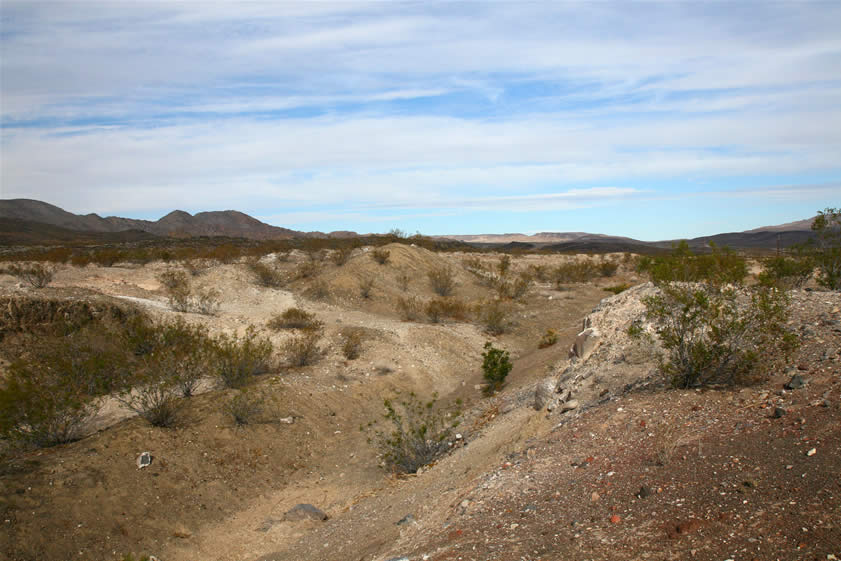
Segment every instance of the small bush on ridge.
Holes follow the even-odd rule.
[[[510,359],[508,351],[495,348],[491,342],[486,342],[484,346],[485,352],[482,353],[483,361],[482,365],[483,377],[486,383],[484,390],[485,395],[491,395],[500,389],[503,385],[506,378],[513,366]]]
[[[429,401],[423,402],[412,392],[408,398],[397,403],[390,399],[385,399],[383,403],[386,410],[383,417],[392,427],[387,431],[376,431],[372,441],[387,466],[392,470],[399,473],[416,473],[420,468],[430,464],[445,454],[450,448],[450,440],[460,421],[460,412],[456,410],[445,410],[436,406],[437,394]]]

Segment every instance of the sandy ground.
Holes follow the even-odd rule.
[[[511,304],[509,333],[491,338],[474,322],[409,322],[401,320],[396,301],[408,294],[427,300],[435,297],[426,279],[427,270],[448,265],[457,273],[455,297],[470,303],[492,298],[493,292],[462,265],[467,256],[495,265],[497,256],[434,253],[393,243],[389,263],[379,266],[361,249],[341,268],[325,260],[316,278],[328,286],[326,296],[308,298],[314,279],[294,279],[280,289],[259,287],[245,264],[216,265],[194,279],[196,285],[221,292],[218,316],[173,313],[155,277],[169,266],[62,268],[43,294],[58,298],[90,293],[133,303],[159,318],[182,316],[218,332],[242,332],[254,324],[280,348],[290,334],[272,332],[264,326],[271,316],[295,305],[313,313],[325,324],[321,359],[311,367],[279,369],[261,377],[258,385],[275,397],[278,416],[295,420],[235,428],[219,407],[231,392],[209,384],[188,404],[188,422],[173,430],[154,429],[111,402],[99,415],[88,438],[63,446],[29,452],[7,461],[0,475],[0,552],[9,560],[120,559],[128,553],[154,555],[162,561],[214,560],[227,561],[442,559],[741,559],[827,559],[841,538],[839,471],[839,295],[799,292],[793,322],[809,328],[794,368],[811,378],[807,390],[779,393],[788,373],[782,372],[765,386],[740,391],[670,392],[646,384],[655,369],[649,357],[629,349],[618,334],[640,309],[632,291],[607,300],[590,317],[612,336],[586,361],[570,362],[568,351],[586,316],[609,295],[602,287],[636,280],[630,272],[561,290],[538,282],[523,301]],[[467,444],[418,475],[396,478],[382,469],[364,426],[382,417],[382,398],[409,391],[465,401],[467,412],[461,430]],[[515,366],[504,391],[486,399],[479,389],[482,345],[488,340],[511,351]],[[536,383],[566,378],[582,407],[564,414],[531,408]],[[340,353],[340,331],[349,325],[367,329],[361,357],[349,362]],[[298,503],[311,503],[329,515],[328,521],[284,521],[284,513]],[[513,258],[513,271],[570,258],[532,255]],[[295,252],[277,266],[289,276],[310,258]],[[559,332],[558,344],[538,350],[537,342],[548,327]],[[11,277],[0,277],[2,294],[26,293]],[[376,278],[371,298],[362,298],[357,285],[365,277]],[[139,471],[134,462],[143,450],[153,454],[152,465]],[[768,417],[777,405],[790,412],[779,420]],[[635,496],[643,485],[652,492],[643,499]]]

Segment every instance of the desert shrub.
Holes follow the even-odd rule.
[[[243,253],[243,249],[230,243],[224,243],[213,247],[208,251],[206,253],[206,257],[224,264],[230,264],[242,257]]]
[[[588,259],[572,261],[560,264],[552,272],[553,280],[557,287],[566,284],[588,282],[597,276],[598,272],[597,268],[593,262]]]
[[[511,299],[518,300],[522,299],[528,294],[532,281],[531,277],[527,273],[523,273],[509,283],[506,289],[506,296]]]
[[[741,290],[734,287],[700,283],[662,283],[658,294],[644,299],[647,317],[653,322],[666,353],[660,368],[675,387],[687,388],[710,385],[748,384],[763,378],[775,364],[789,356],[797,344],[796,337],[786,330],[787,301],[784,293],[772,288],[759,287],[753,290]]]
[[[619,266],[617,262],[607,259],[609,260],[604,260],[599,263],[598,268],[600,276],[605,277],[611,277],[615,276]]]
[[[372,276],[366,276],[359,277],[358,282],[359,291],[361,297],[365,299],[369,299],[373,290],[375,283],[375,278]]]
[[[645,256],[640,259],[638,265],[638,272],[647,273],[655,283],[674,282],[707,282],[715,284],[740,284],[748,274],[745,258],[732,252],[726,248],[721,249],[711,243],[711,254],[694,254],[686,242],[682,241],[669,255],[653,257]]]
[[[284,284],[284,278],[281,272],[270,266],[258,260],[250,260],[247,265],[249,269],[254,275],[256,280],[259,285],[268,288],[281,288]]]
[[[30,286],[37,289],[43,288],[49,285],[53,278],[54,272],[51,267],[40,263],[31,263],[26,265],[13,264],[6,268],[5,272],[10,275],[14,276]]]
[[[841,290],[841,208],[827,208],[823,211],[819,211],[811,227],[815,237],[804,247],[808,254],[814,262],[818,270],[817,281],[820,285],[831,290]]]
[[[274,253],[274,259],[276,263],[285,263],[289,261],[291,253],[288,249],[283,251],[279,251]]]
[[[550,269],[547,265],[543,264],[533,264],[528,267],[529,275],[534,279],[541,282],[547,282],[551,277],[551,273]]]
[[[184,402],[176,395],[175,379],[167,379],[166,374],[154,371],[157,367],[156,361],[152,360],[148,367],[150,371],[145,379],[141,379],[141,385],[134,388],[127,388],[118,398],[121,403],[144,419],[153,426],[167,428],[175,426],[179,420],[179,416]]]
[[[190,309],[196,313],[204,315],[215,315],[217,314],[221,304],[219,300],[220,294],[218,290],[211,288],[206,289],[199,289],[195,290],[191,301]]]
[[[376,431],[372,441],[387,467],[396,473],[416,473],[420,468],[430,464],[448,452],[453,434],[460,421],[460,413],[457,409],[447,410],[436,406],[437,395],[425,402],[421,400],[412,392],[406,399],[399,402],[386,398],[383,403],[385,408],[384,419],[391,427],[386,431]]]
[[[304,296],[312,300],[316,300],[320,301],[327,300],[330,296],[330,288],[327,282],[322,279],[316,279],[309,284],[303,291]]]
[[[627,283],[621,283],[621,284],[609,286],[604,288],[604,290],[612,293],[615,295],[620,293],[628,289],[631,285]]]
[[[178,269],[169,269],[157,275],[157,279],[160,283],[169,301],[171,308],[180,312],[186,312],[190,310],[191,290],[191,286],[189,278],[183,270]]]
[[[464,320],[467,318],[468,310],[467,306],[461,301],[456,299],[442,298],[439,298],[428,301],[424,306],[424,310],[429,320],[434,323],[438,323],[446,318],[451,318],[457,320]]]
[[[510,256],[506,255],[502,255],[499,259],[497,265],[497,269],[499,276],[503,277],[506,276],[510,269],[511,264],[511,260]]]
[[[300,279],[308,279],[313,278],[319,275],[321,271],[321,264],[316,261],[309,260],[299,264],[295,269],[294,276]]]
[[[125,257],[120,250],[112,248],[102,248],[93,252],[90,258],[91,262],[104,267],[111,267]]]
[[[479,304],[476,311],[476,315],[485,328],[486,332],[492,335],[500,335],[506,332],[510,323],[508,319],[509,308],[499,300],[489,300]]]
[[[341,349],[343,356],[349,360],[354,360],[360,356],[362,347],[362,343],[364,336],[364,331],[360,328],[349,327],[342,330],[341,335],[342,342]]]
[[[815,268],[814,260],[806,256],[789,257],[783,256],[776,256],[764,260],[762,264],[763,270],[759,275],[759,282],[764,285],[776,287],[784,290],[802,287],[811,277]]]
[[[421,318],[423,311],[423,306],[421,302],[418,298],[411,296],[403,298],[399,298],[397,302],[397,307],[400,312],[401,318],[406,321],[417,321]]]
[[[544,334],[541,338],[538,344],[538,348],[542,349],[556,344],[558,339],[557,332],[552,328],[546,330]]]
[[[184,397],[192,396],[203,378],[213,375],[217,359],[215,346],[205,326],[186,323],[181,317],[174,321],[153,326],[156,338],[154,342],[156,358],[155,368],[166,378],[172,380],[177,391]]]
[[[411,278],[410,274],[404,271],[398,274],[397,279],[397,283],[400,288],[403,292],[407,292],[410,284]]]
[[[283,344],[282,349],[283,353],[286,357],[289,364],[294,367],[304,367],[315,363],[321,355],[322,351],[318,344],[321,337],[321,332],[317,330],[308,330],[288,340]]]
[[[55,371],[47,370],[37,363],[26,361],[16,361],[10,365],[6,378],[0,388],[0,436],[11,441],[39,447],[47,447],[79,439],[87,422],[99,409],[99,401],[88,394],[78,380]]]
[[[453,293],[455,286],[455,275],[453,270],[448,266],[442,266],[431,269],[428,273],[429,282],[431,287],[435,293],[442,297],[446,297]]]
[[[197,277],[203,274],[210,268],[210,264],[206,260],[198,259],[184,259],[179,262],[180,267],[188,273],[192,277]]]
[[[266,397],[263,393],[255,391],[251,389],[246,389],[240,391],[223,403],[222,408],[223,413],[231,417],[234,423],[238,426],[245,426],[259,422],[265,410],[266,404]]]
[[[487,395],[491,395],[500,389],[504,384],[506,378],[513,366],[510,360],[508,351],[493,347],[492,342],[486,342],[484,346],[485,351],[482,353],[483,361],[482,365],[483,377],[486,383],[484,391]]]
[[[231,388],[240,388],[246,386],[256,376],[269,370],[271,366],[271,360],[273,349],[272,343],[266,338],[258,336],[256,328],[249,326],[244,335],[240,337],[233,335],[223,335],[218,337],[215,342],[215,369],[221,383],[225,386]]]
[[[347,263],[351,256],[353,251],[353,247],[341,247],[336,249],[331,253],[330,257],[333,262],[336,266],[342,266]]]
[[[324,324],[316,318],[315,315],[299,308],[293,307],[286,310],[280,314],[276,314],[268,321],[267,326],[271,329],[278,331],[285,329],[320,329]]]
[[[385,265],[389,261],[390,255],[390,251],[383,248],[376,248],[371,251],[371,256],[374,261],[381,265]]]

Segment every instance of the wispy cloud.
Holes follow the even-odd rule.
[[[836,184],[841,174],[841,40],[838,35],[841,7],[831,3],[662,3],[560,3],[176,2],[36,2],[8,0],[2,3],[0,196],[40,198],[75,211],[129,214],[184,209],[285,209],[261,213],[315,228],[341,229],[410,216],[424,229],[443,227],[434,219],[460,211],[482,217],[491,231],[502,213],[563,213],[670,200],[692,193],[707,200],[763,198],[780,204],[799,193],[811,204],[831,204],[835,192],[810,186]],[[745,185],[791,185],[786,189],[741,189]]]

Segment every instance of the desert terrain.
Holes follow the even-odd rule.
[[[792,290],[789,326],[802,342],[795,356],[768,380],[745,388],[670,389],[658,369],[657,348],[628,337],[628,327],[644,316],[643,298],[655,289],[634,270],[632,256],[433,252],[407,242],[354,249],[345,263],[332,262],[330,252],[265,255],[260,261],[285,279],[279,287],[261,286],[247,260],[203,263],[191,281],[196,288],[217,291],[219,307],[212,315],[174,311],[160,275],[181,266],[171,263],[57,266],[50,286],[35,290],[9,275],[0,276],[0,296],[9,308],[3,329],[12,335],[12,301],[90,302],[92,306],[133,308],[161,321],[178,317],[216,334],[259,335],[274,343],[273,368],[255,378],[252,389],[271,397],[273,413],[267,420],[238,426],[221,406],[238,392],[204,379],[174,428],[155,428],[108,396],[77,442],[26,451],[4,450],[0,472],[0,553],[10,561],[123,560],[153,556],[161,561],[432,560],[689,559],[833,559],[841,553],[841,293],[807,289]],[[413,393],[447,407],[459,403],[463,413],[450,453],[413,474],[397,475],[387,469],[372,436],[383,425],[384,400]],[[296,331],[268,329],[270,318],[295,306],[321,321],[318,357],[306,366],[291,365],[283,350]],[[429,272],[451,270],[455,287],[447,301],[458,301],[465,310],[430,321],[424,314],[409,319],[399,302],[436,300]],[[579,259],[614,260],[618,270],[586,282],[558,284],[541,279],[540,271]],[[501,390],[490,397],[483,392],[482,351],[486,341],[509,352],[514,367]],[[498,273],[503,259],[509,259],[507,278],[529,273],[528,290],[503,298],[487,277]],[[569,350],[585,327],[599,329],[600,342],[591,353],[572,357]],[[503,302],[503,327],[489,330],[481,311],[495,301]],[[361,332],[359,357],[347,358],[341,346],[348,328]],[[328,518],[289,515],[298,504],[313,505]],[[538,344],[549,329],[557,333],[554,345]],[[807,382],[801,387],[784,389],[796,373]],[[371,257],[376,250],[389,252],[385,264]],[[141,469],[136,462],[145,451],[152,461]]]

